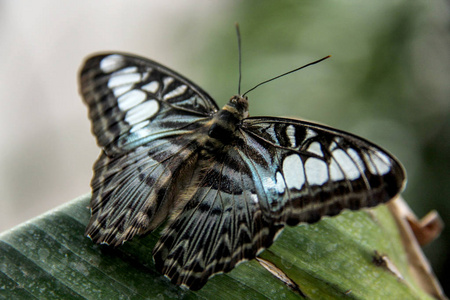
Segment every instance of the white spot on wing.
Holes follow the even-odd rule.
[[[133,86],[135,84],[129,84],[127,85],[120,86],[113,88],[113,90],[114,96],[118,97],[129,91]]]
[[[133,84],[140,81],[142,79],[141,78],[140,74],[136,73],[130,73],[128,74],[121,74],[116,76],[112,76],[109,80],[108,83],[108,87],[111,88],[129,84]]]
[[[175,80],[171,77],[165,77],[164,79],[163,77],[163,82],[164,88],[166,88]]]
[[[347,149],[347,151],[349,155],[357,165],[360,171],[364,171],[365,170],[365,166],[363,160],[362,162],[361,158],[355,150],[351,148]]]
[[[383,175],[389,172],[391,168],[390,160],[388,156],[381,152],[376,150],[374,150],[373,154],[371,151],[370,156],[372,160],[372,161],[375,166],[378,173],[378,174]]]
[[[159,87],[159,82],[155,81],[153,81],[141,87],[142,89],[151,93],[156,93],[158,91]]]
[[[148,80],[146,79],[149,77],[150,73],[150,71],[145,71],[146,72],[143,72],[141,77],[142,79],[142,81]]]
[[[258,203],[258,198],[256,194],[251,194],[250,196],[254,203]]]
[[[275,181],[274,179],[270,177],[266,177],[263,181],[263,186],[270,192],[274,194],[281,194],[283,193],[285,189],[285,185],[283,177],[281,173],[277,171]]]
[[[281,173],[279,172],[277,172],[276,175],[276,187],[279,194],[282,194],[284,192],[285,188],[285,184],[284,179]]]
[[[311,157],[306,160],[305,167],[305,171],[308,182],[311,185],[321,185],[325,183],[328,179],[328,169],[327,165],[323,160],[316,158]]]
[[[187,87],[186,85],[181,85],[176,88],[168,93],[164,95],[163,99],[165,100],[181,95],[186,91]]]
[[[330,174],[330,178],[334,181],[336,181],[343,180],[345,177],[343,173],[339,167],[335,159],[333,157],[329,166]]]
[[[135,125],[131,128],[130,132],[133,133],[143,128],[149,124],[150,122],[149,120],[145,120],[145,121],[139,123]]]
[[[306,131],[306,135],[305,140],[307,140],[318,135],[317,134],[314,130],[308,128]]]
[[[334,140],[330,145],[329,150],[331,151],[335,150],[338,146]]]
[[[105,57],[101,60],[100,65],[100,69],[105,73],[109,73],[117,70],[122,67],[124,63],[124,59],[123,56],[117,54],[113,54]]]
[[[319,156],[323,157],[323,153],[321,149],[321,146],[319,142],[314,142],[312,143],[311,143],[307,150],[307,151],[315,154]]]
[[[132,125],[139,123],[154,116],[158,111],[159,109],[159,103],[155,100],[149,100],[137,106],[136,106],[128,111],[125,116],[125,121]]]
[[[118,70],[112,74],[112,76],[116,76],[121,74],[125,74],[136,73],[138,70],[139,69],[135,66],[132,66],[128,67]]]
[[[290,142],[291,147],[296,147],[295,129],[296,128],[292,125],[288,125],[286,128],[286,134]]]
[[[282,168],[287,187],[290,188],[295,188],[299,190],[301,189],[305,182],[305,177],[304,173],[303,166],[301,159],[298,154],[291,154],[284,159]]]
[[[337,144],[341,144],[342,142],[342,137],[337,136],[337,137],[334,138],[334,140]]]
[[[146,94],[142,91],[134,89],[126,93],[118,98],[118,104],[119,108],[123,111],[125,111],[143,102],[146,98]]]
[[[360,175],[360,173],[357,167],[353,161],[352,161],[347,153],[341,149],[337,149],[332,152],[332,155],[343,171],[347,179],[353,180],[358,178]]]

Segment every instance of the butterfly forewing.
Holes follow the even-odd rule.
[[[201,125],[202,121],[207,120],[218,110],[217,106],[207,93],[185,78],[157,63],[143,58],[122,54],[106,54],[93,57],[87,60],[81,72],[80,80],[81,92],[85,101],[89,108],[89,116],[92,121],[92,128],[98,143],[107,153],[112,155],[124,153],[158,138],[187,133]]]
[[[285,225],[295,225],[301,222],[315,223],[323,216],[333,216],[343,210],[374,206],[392,199],[401,191],[405,181],[405,173],[396,159],[377,146],[354,135],[324,126],[298,120],[268,117],[247,117],[247,97],[234,96],[220,112],[214,101],[200,88],[182,76],[155,62],[127,54],[103,54],[88,59],[83,67],[80,80],[81,92],[88,108],[94,134],[103,151],[95,165],[92,182],[91,219],[86,232],[95,242],[119,245],[135,235],[151,231],[169,216],[169,222],[153,252],[156,268],[178,285],[183,285],[195,290],[200,289],[213,274],[230,271],[240,261],[251,259],[270,244]]]
[[[243,152],[247,162],[252,166],[253,179],[260,182],[258,193],[262,209],[267,216],[278,222],[294,225],[300,222],[316,222],[324,215],[333,216],[346,208],[354,210],[364,207],[371,207],[390,200],[400,192],[404,184],[405,174],[403,169],[396,159],[379,147],[359,137],[328,127],[312,123],[290,119],[261,117],[245,118],[241,129],[246,142]]]

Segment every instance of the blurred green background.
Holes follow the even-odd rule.
[[[242,91],[264,80],[328,55],[333,55],[328,60],[260,87],[249,94],[251,115],[287,116],[312,120],[360,135],[380,145],[398,157],[407,170],[409,182],[403,196],[420,218],[434,208],[450,224],[450,129],[450,24],[449,2],[444,0],[352,1],[218,1],[196,0],[188,1],[66,1],[46,0],[37,2],[21,1],[0,1],[0,52],[4,58],[0,63],[0,138],[0,229],[4,230],[29,218],[88,191],[92,164],[99,152],[91,135],[85,108],[77,94],[76,75],[83,58],[95,51],[112,50],[136,53],[160,62],[188,77],[209,92],[222,107],[237,90],[238,72],[238,55],[234,23],[239,21],[242,37],[243,72]],[[450,295],[450,233],[446,228],[439,239],[424,248],[446,292]]]

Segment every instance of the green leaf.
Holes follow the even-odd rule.
[[[155,270],[151,254],[160,232],[155,232],[145,237],[135,239],[118,248],[94,245],[83,233],[89,218],[89,194],[1,234],[0,239],[0,298],[13,299],[35,298],[56,299],[140,299],[149,298],[168,299],[191,298],[210,299],[219,297],[225,299],[299,299],[299,295],[266,270],[255,260],[241,264],[230,273],[217,275],[208,281],[204,288],[197,292],[185,290],[172,284]],[[314,225],[306,225],[286,228],[272,246],[259,256],[264,259],[270,261],[294,281],[310,299],[431,299],[413,281],[396,225],[387,208],[383,206],[376,209],[354,212],[345,212],[337,217],[325,219]],[[397,273],[374,261],[382,256],[387,258],[396,267]]]

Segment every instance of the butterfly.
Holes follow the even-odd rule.
[[[154,266],[175,284],[197,290],[203,287],[211,275],[231,271],[239,262],[252,259],[271,244],[286,225],[294,226],[300,223],[315,223],[325,216],[335,216],[345,209],[356,210],[386,202],[400,193],[405,183],[405,172],[400,163],[389,153],[363,138],[326,126],[299,120],[274,117],[250,117],[248,113],[248,99],[245,95],[236,95],[221,109],[205,91],[183,76],[156,62],[133,55],[121,53],[104,53],[88,58],[80,71],[80,91],[88,110],[93,132],[102,151],[94,166],[94,175],[92,180],[91,217],[85,233],[96,243],[118,246],[138,235],[151,232],[167,219],[167,225],[153,250]]]

